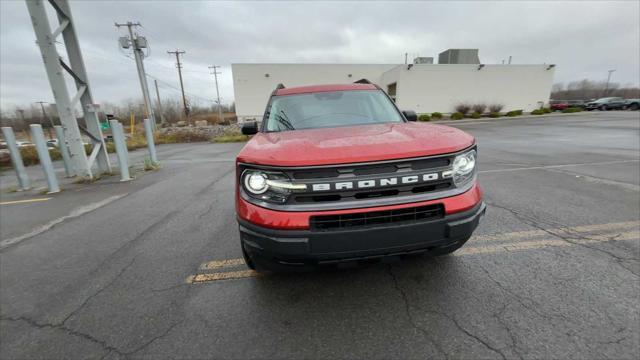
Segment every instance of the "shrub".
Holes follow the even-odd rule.
[[[496,118],[500,117],[500,113],[498,112],[491,112],[489,115],[490,118]]]
[[[548,114],[552,112],[550,108],[542,108],[543,113]]]
[[[418,121],[425,122],[430,121],[431,119],[431,117],[427,114],[422,114],[418,116]]]
[[[27,147],[23,147],[19,148],[19,149],[24,165],[27,166],[39,164],[39,157],[35,146],[29,146]],[[54,148],[48,150],[52,161],[58,160],[62,158],[60,151],[56,148]]]
[[[471,114],[471,118],[476,119],[482,118],[481,117],[481,113],[476,111]]]
[[[472,105],[471,108],[475,114],[476,113],[483,114],[485,111],[487,107],[487,105],[483,103],[479,103]]]
[[[458,112],[455,112],[451,114],[450,119],[453,120],[459,120],[464,118],[464,115],[462,113]]]
[[[514,110],[507,112],[506,115],[507,116],[511,117],[518,116],[523,114],[523,110]]]
[[[495,103],[497,104],[492,104],[488,106],[490,113],[500,113],[504,107],[504,105]]]
[[[434,119],[442,119],[443,117],[442,113],[438,112],[434,112],[431,114],[431,118]]]
[[[469,104],[465,103],[461,103],[455,106],[455,108],[456,112],[461,113],[459,114],[465,115],[471,110],[471,106]]]
[[[577,107],[570,107],[562,110],[562,113],[570,113],[581,112],[582,110],[581,108]]]
[[[536,109],[531,112],[531,115],[540,115],[544,114],[544,111],[541,109]]]
[[[154,140],[156,144],[188,143],[195,142],[205,142],[210,140],[210,137],[203,133],[194,131],[178,131],[171,133],[158,133],[154,134]]]

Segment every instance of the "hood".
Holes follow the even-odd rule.
[[[436,155],[454,152],[465,149],[475,143],[475,139],[470,135],[460,130],[450,127],[432,124],[410,122],[406,123],[394,123],[315,129],[299,130],[256,134],[242,149],[237,158],[239,162],[264,165],[285,166],[308,166],[353,163],[388,160]]]

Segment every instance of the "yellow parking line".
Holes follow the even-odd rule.
[[[490,242],[495,241],[519,239],[549,235],[549,232],[554,233],[586,233],[593,232],[616,231],[630,229],[640,229],[640,221],[630,221],[624,222],[590,225],[571,227],[565,227],[548,229],[548,231],[538,230],[522,231],[489,235],[481,235],[473,236],[472,241],[483,241]]]
[[[241,265],[245,264],[244,260],[240,258],[238,259],[230,259],[222,260],[210,261],[205,263],[201,265],[201,269],[209,270],[210,269],[215,269],[233,266],[237,265]]]
[[[50,198],[36,198],[32,199],[20,200],[12,201],[0,202],[0,205],[4,205],[19,204],[24,203],[41,202],[46,201],[52,199]]]
[[[187,279],[187,282],[191,283],[208,282],[223,280],[237,279],[244,278],[255,277],[260,275],[259,273],[253,270],[242,270],[240,271],[222,272],[203,274],[198,274],[194,276]]]
[[[561,247],[593,243],[598,243],[621,240],[640,240],[640,221],[623,222],[551,229],[550,232],[569,235],[578,234],[584,238],[576,239],[571,239],[571,242],[556,238],[549,238],[550,233],[540,230],[524,231],[490,235],[474,236],[467,245],[453,254],[455,256],[460,256],[532,250],[553,247]],[[224,271],[225,268],[241,265],[245,263],[242,258],[209,261],[201,265],[200,270],[207,270],[216,269],[220,272],[195,274],[188,277],[186,282],[190,284],[225,280],[249,278],[261,275],[253,270]],[[503,239],[507,242],[495,243]]]
[[[522,251],[550,247],[556,247],[571,246],[577,244],[585,244],[621,240],[640,240],[640,233],[636,231],[624,232],[626,233],[604,235],[592,236],[587,240],[583,239],[572,239],[571,242],[559,239],[545,239],[534,241],[526,241],[497,245],[468,247],[464,247],[452,254],[455,256],[460,256],[476,254],[482,254],[502,252]]]

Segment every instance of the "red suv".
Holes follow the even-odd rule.
[[[475,139],[465,132],[447,126],[416,122],[416,113],[412,111],[401,112],[387,94],[370,82],[343,85],[326,85],[289,88],[279,85],[272,93],[261,124],[251,122],[243,124],[242,133],[255,134],[237,156],[236,203],[242,249],[247,265],[254,269],[271,271],[312,268],[318,265],[342,263],[352,264],[373,259],[393,258],[416,253],[448,254],[461,247],[471,236],[486,209],[476,177],[477,149]]]

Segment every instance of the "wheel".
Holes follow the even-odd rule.
[[[604,111],[605,111],[609,110],[607,106],[606,105],[602,105],[599,110]]]
[[[429,251],[428,254],[432,256],[442,256],[450,254],[454,252],[460,248],[468,241],[471,236],[468,237],[463,239],[452,245],[444,247],[442,247]]]
[[[256,270],[255,264],[254,263],[246,249],[244,243],[241,244],[243,258],[248,268],[252,270]]]
[[[640,107],[640,105],[638,103],[634,103],[629,106],[629,110],[633,111],[637,111]]]

